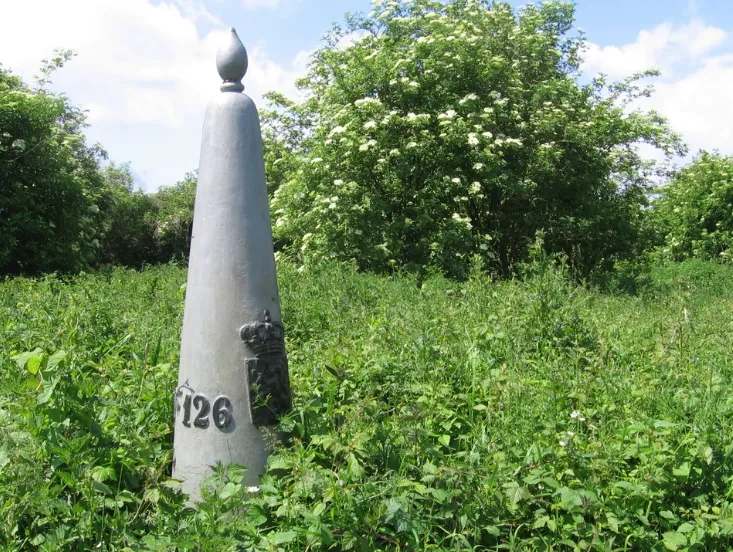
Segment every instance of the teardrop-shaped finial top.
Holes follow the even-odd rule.
[[[245,48],[238,36],[233,26],[227,34],[227,38],[217,53],[216,63],[218,72],[224,82],[220,87],[221,91],[243,92],[244,88],[241,81],[246,73],[248,66],[248,56]]]

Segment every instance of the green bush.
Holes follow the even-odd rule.
[[[0,274],[37,274],[52,271],[75,271],[88,266],[97,255],[99,210],[97,203],[103,188],[98,163],[104,152],[98,147],[87,147],[83,131],[86,125],[84,113],[62,95],[54,95],[44,89],[53,70],[62,66],[73,55],[68,51],[59,51],[53,59],[44,62],[36,88],[29,87],[17,77],[0,67]]]
[[[299,84],[308,97],[302,104],[292,104],[279,97],[273,98],[276,109],[267,115],[266,150],[281,159],[273,202],[275,234],[288,253],[306,265],[326,259],[354,260],[360,268],[382,271],[400,267],[415,271],[434,266],[452,277],[466,277],[472,256],[480,255],[489,270],[508,276],[526,258],[537,231],[544,229],[547,250],[564,253],[581,277],[637,253],[649,165],[641,161],[634,146],[639,141],[661,148],[665,155],[679,150],[681,144],[661,117],[653,113],[627,112],[625,105],[650,91],[638,87],[638,80],[653,73],[640,74],[613,85],[599,77],[586,85],[577,84],[584,40],[573,31],[574,8],[570,3],[553,1],[514,10],[507,3],[419,0],[379,3],[368,17],[350,17],[327,36],[326,46],[314,53],[308,74]],[[346,48],[338,45],[356,32],[361,37]]]
[[[691,164],[685,167],[667,184],[659,188],[659,197],[654,204],[654,213],[658,228],[663,237],[662,257],[678,261],[690,258],[713,259],[728,262],[733,261],[733,157],[714,153],[702,152]]]
[[[151,264],[157,261],[154,223],[156,206],[151,197],[140,190],[135,190],[133,177],[129,164],[119,165],[111,163],[101,172],[106,187],[100,203],[101,210],[100,231],[101,236],[100,245],[96,260],[97,264],[105,264],[139,268],[145,264]]]

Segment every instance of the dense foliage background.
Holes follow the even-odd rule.
[[[350,16],[327,35],[325,45],[313,55],[308,75],[298,83],[306,99],[298,103],[272,92],[262,116],[266,166],[277,249],[303,266],[329,258],[354,262],[358,267],[380,272],[403,269],[423,275],[433,269],[455,278],[466,278],[473,256],[481,257],[485,270],[503,277],[514,275],[540,230],[549,253],[564,253],[575,277],[600,279],[613,270],[651,258],[712,258],[729,261],[728,157],[702,152],[688,168],[670,176],[666,164],[641,159],[636,146],[643,142],[657,147],[668,159],[686,149],[659,114],[634,110],[635,100],[653,92],[642,83],[654,71],[633,75],[618,84],[579,75],[585,40],[573,28],[574,6],[557,0],[516,10],[501,2],[403,0],[377,3],[369,15]],[[0,274],[36,274],[52,271],[71,272],[107,264],[135,267],[187,259],[195,190],[195,172],[151,195],[135,189],[130,165],[109,163],[101,146],[85,144],[85,115],[64,96],[47,92],[50,76],[73,56],[63,50],[45,63],[33,88],[4,69],[0,71],[0,236]]]
[[[733,296],[733,157],[701,151],[690,165],[671,173],[666,161],[686,148],[660,115],[634,110],[635,100],[652,92],[642,84],[652,71],[615,83],[579,75],[585,40],[573,29],[573,5],[556,0],[515,10],[505,3],[465,0],[392,0],[334,27],[300,83],[305,99],[299,103],[272,92],[262,113],[264,147],[295,406],[279,427],[285,437],[258,489],[242,488],[240,466],[213,469],[204,504],[190,510],[171,479],[172,413],[186,270],[163,264],[187,262],[197,173],[152,194],[136,189],[131,166],[110,162],[102,147],[85,143],[85,115],[66,97],[48,91],[51,75],[74,56],[66,50],[45,61],[33,86],[0,69],[0,550],[355,550],[724,551],[733,541],[733,444],[730,358]],[[638,143],[652,144],[668,158],[660,164],[639,158]]]

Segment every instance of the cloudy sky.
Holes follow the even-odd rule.
[[[66,93],[73,102],[89,111],[88,140],[101,143],[115,162],[130,162],[140,185],[150,191],[175,182],[197,167],[203,114],[208,99],[219,90],[214,60],[222,35],[229,26],[235,26],[250,55],[250,68],[245,79],[245,91],[258,102],[268,89],[294,94],[293,80],[305,71],[309,56],[333,21],[341,21],[345,12],[370,11],[370,0],[0,0],[0,62],[31,83],[42,59],[58,47],[71,48],[79,55],[54,77],[53,90]],[[589,75],[602,72],[618,79],[643,69],[657,67],[663,72],[649,105],[666,115],[694,152],[703,148],[733,154],[733,0],[578,0],[577,25],[585,30],[590,43],[584,68]]]

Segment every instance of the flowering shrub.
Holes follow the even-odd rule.
[[[635,84],[645,73],[608,87],[601,77],[584,86],[577,82],[584,40],[573,32],[573,5],[555,1],[516,10],[504,3],[486,4],[474,1],[397,0],[376,3],[368,16],[351,16],[326,37],[326,46],[314,53],[308,75],[300,83],[307,99],[298,105],[276,97],[277,114],[270,112],[264,117],[268,168],[274,168],[278,156],[288,170],[277,170],[273,206],[276,237],[303,265],[327,258],[355,260],[362,269],[437,267],[451,276],[464,277],[473,254],[482,256],[486,267],[507,274],[524,258],[537,230],[545,229],[545,244],[551,252],[565,252],[575,266],[587,271],[629,254],[637,237],[645,189],[645,166],[632,146],[640,140],[661,148],[668,154],[681,148],[679,141],[659,115],[624,111],[625,104],[648,92]]]
[[[689,258],[715,259],[730,262],[733,258],[733,158],[702,152],[693,163],[684,168],[670,183],[660,189],[660,199],[654,204],[658,226],[664,231],[664,244],[661,250],[663,257],[675,260],[683,260]]]

